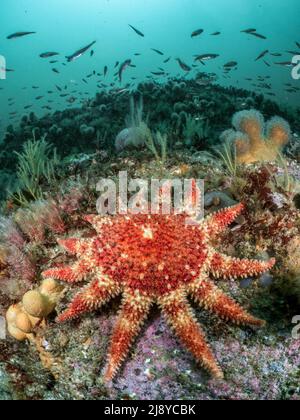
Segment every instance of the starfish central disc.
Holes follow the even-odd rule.
[[[98,255],[99,261],[95,263],[101,266],[104,273],[118,283],[126,285],[131,288],[150,293],[157,297],[164,293],[175,289],[181,284],[189,284],[201,275],[208,253],[207,240],[204,232],[200,232],[198,227],[185,225],[185,219],[184,215],[168,216],[154,216],[136,215],[129,219],[125,218],[119,218],[112,225],[103,223],[101,231],[101,236],[95,240],[95,244],[101,251]]]

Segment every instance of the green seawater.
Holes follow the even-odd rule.
[[[8,72],[5,80],[0,80],[1,130],[10,122],[18,121],[26,105],[39,116],[47,112],[42,107],[48,104],[47,100],[53,100],[53,109],[64,109],[66,105],[65,99],[60,97],[55,84],[76,91],[76,98],[81,92],[83,97],[93,96],[98,89],[95,77],[90,77],[85,84],[82,79],[93,72],[103,73],[104,66],[108,66],[108,74],[105,79],[106,85],[114,82],[115,64],[130,58],[135,66],[126,71],[122,85],[117,81],[116,86],[121,87],[130,82],[132,88],[147,77],[151,71],[156,72],[160,66],[172,77],[184,73],[174,59],[179,58],[191,67],[195,54],[215,53],[220,54],[219,58],[206,62],[205,66],[200,65],[185,76],[194,77],[198,70],[217,73],[219,84],[238,86],[252,90],[273,93],[279,102],[288,106],[299,105],[300,91],[287,92],[289,83],[296,88],[300,87],[300,80],[292,80],[291,68],[273,64],[291,60],[292,55],[285,51],[300,52],[295,42],[300,42],[299,24],[300,16],[300,4],[298,0],[163,0],[87,0],[83,1],[65,0],[2,0],[0,18],[0,53],[6,60],[6,67],[15,71]],[[95,40],[97,42],[93,48],[95,54],[91,57],[89,51],[77,60],[64,66],[66,56]],[[259,76],[271,78],[266,83],[271,84],[271,91],[255,87],[252,82],[244,79],[255,79]],[[5,39],[8,35],[19,31],[33,31],[37,34],[11,40]],[[224,72],[223,65],[231,61],[238,62],[237,70],[230,72],[228,79]],[[239,31],[252,27],[268,39],[261,39]],[[39,54],[49,51],[60,52],[59,56],[41,60]],[[283,55],[278,57],[269,55],[258,61],[254,60],[265,50]],[[199,36],[191,39],[191,33],[199,28],[205,31]],[[143,39],[130,28],[129,23],[145,34]],[[165,56],[157,55],[151,48],[161,50]],[[172,57],[167,64],[162,63],[167,57]],[[58,59],[58,63],[50,65],[49,61]],[[50,90],[55,92],[52,96],[46,93]],[[163,82],[167,77],[156,77]],[[56,68],[60,74],[53,72],[51,68]],[[216,36],[210,35],[216,32],[222,32]],[[34,98],[44,96],[39,101]],[[270,66],[265,65],[264,59]]]

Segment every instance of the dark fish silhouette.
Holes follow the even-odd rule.
[[[12,34],[8,36],[7,35],[7,39],[14,39],[29,35],[34,34],[36,34],[36,32],[17,32]]]
[[[152,48],[150,49],[158,54],[163,56],[165,54],[159,50]]]
[[[250,29],[242,30],[241,33],[243,33],[250,34],[256,32],[257,30],[253,28],[248,28]]]
[[[104,76],[105,78],[108,72],[108,68],[106,65],[104,68]]]
[[[166,75],[165,74],[165,72],[163,71],[159,71],[161,72],[151,72],[151,74],[158,76]]]
[[[286,61],[284,62],[275,62],[274,64],[286,67],[292,67],[295,65],[290,61]]]
[[[165,61],[164,59],[164,63],[168,63],[170,61],[171,57],[167,58]]]
[[[275,57],[280,57],[283,55],[280,53],[271,53],[269,54]]]
[[[263,35],[256,32],[250,32],[249,35],[252,35],[260,39],[266,40],[267,38],[267,37]]]
[[[239,64],[235,61],[231,61],[227,63],[224,65],[225,70],[226,69],[229,69],[237,66]]]
[[[94,50],[91,50],[90,54],[91,58],[94,54]]]
[[[197,29],[199,30],[194,30],[196,31],[192,32],[191,37],[193,37],[191,38],[196,37],[202,34],[204,31],[203,29]]]
[[[195,61],[199,61],[201,62],[213,59],[217,59],[215,58],[219,57],[219,54],[203,54],[201,55],[196,55],[195,57]]]
[[[285,51],[288,53],[292,55],[300,55],[300,52],[298,51]]]
[[[255,61],[257,61],[265,57],[269,52],[269,50],[266,50],[264,51],[257,57]]]
[[[217,36],[221,34],[222,33],[218,31],[213,33],[212,32],[211,36]]]
[[[271,65],[265,60],[263,60],[263,61],[267,67],[271,67]]]
[[[59,53],[55,52],[44,52],[46,53],[41,53],[39,56],[42,58],[48,58],[59,55]]]
[[[145,35],[139,30],[133,26],[129,24],[129,26],[132,30],[133,28],[133,31],[137,34],[142,37],[145,37]]]
[[[114,67],[115,68],[117,68],[119,64],[119,61],[117,61]]]
[[[52,71],[58,74],[59,74],[59,72],[56,68],[52,68]]]
[[[121,64],[120,68],[119,69],[118,75],[119,77],[119,81],[122,82],[122,79],[124,71],[131,65],[132,61],[133,60],[129,59],[127,60]]]
[[[93,41],[93,42],[86,46],[76,51],[76,52],[69,56],[66,56],[66,57],[68,61],[69,62],[73,61],[79,58],[80,57],[93,46],[96,42],[97,41]]]
[[[296,41],[295,43],[298,48],[300,49],[300,43]]]
[[[189,66],[180,59],[178,57],[176,60],[181,68],[183,70],[187,72],[191,71],[191,67]]]

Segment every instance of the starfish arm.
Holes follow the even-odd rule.
[[[153,299],[150,297],[144,295],[137,291],[126,290],[123,297],[123,303],[113,334],[110,346],[108,360],[108,364],[106,369],[105,378],[106,381],[111,381],[117,372],[123,360],[126,356],[130,348],[132,342],[137,335],[149,312]]]
[[[185,293],[183,289],[178,289],[158,299],[158,303],[161,308],[164,315],[169,323],[184,345],[195,357],[200,364],[217,378],[223,378],[223,374],[216,361],[205,339],[205,335],[198,324],[187,301]]]
[[[214,237],[223,232],[236,218],[242,212],[244,208],[244,204],[238,204],[238,205],[222,210],[212,215],[205,219],[204,224],[207,228],[209,237]]]
[[[77,283],[83,281],[89,273],[90,273],[91,269],[85,260],[80,260],[72,265],[68,266],[59,267],[47,270],[42,273],[42,276],[46,278],[52,278],[64,281],[68,283]]]
[[[275,265],[276,261],[275,258],[265,262],[245,259],[240,259],[234,258],[224,255],[220,253],[214,253],[210,265],[210,271],[215,278],[234,279],[241,278],[245,278],[249,276],[256,276],[265,272],[271,269]]]
[[[189,286],[189,291],[196,302],[209,311],[216,314],[223,319],[231,321],[237,324],[259,326],[263,326],[265,322],[254,317],[248,313],[232,299],[225,294],[210,281],[199,280],[194,282]]]
[[[81,315],[92,311],[98,309],[106,303],[112,298],[117,295],[121,293],[121,289],[113,281],[106,277],[102,277],[98,279],[94,279],[85,289],[76,295],[66,311],[61,314],[58,318],[58,322],[64,322],[76,318]]]

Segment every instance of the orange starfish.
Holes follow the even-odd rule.
[[[230,298],[225,295],[209,278],[211,274],[215,279],[253,276],[265,272],[274,266],[275,260],[263,262],[231,258],[215,251],[210,244],[212,239],[226,229],[243,209],[243,205],[237,205],[206,218],[197,225],[185,225],[186,215],[136,215],[108,217],[90,216],[85,217],[95,228],[97,235],[92,238],[59,240],[59,244],[71,253],[77,255],[78,259],[73,265],[53,268],[44,272],[44,276],[74,283],[90,278],[90,284],[77,294],[67,310],[58,318],[60,322],[70,320],[90,311],[98,309],[113,297],[122,293],[123,297],[122,306],[111,341],[105,379],[112,380],[130,349],[131,343],[138,334],[148,314],[153,303],[157,303],[167,320],[185,346],[205,368],[218,378],[222,378],[223,374],[205,340],[205,336],[197,322],[188,301],[189,295],[199,304],[224,319],[240,324],[262,326],[264,322],[251,316]]]

